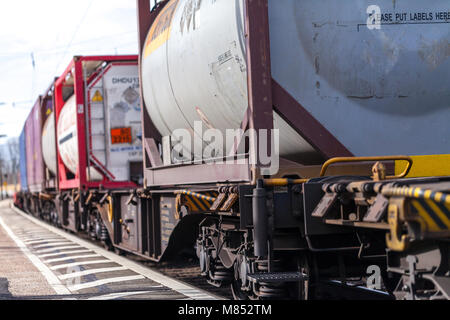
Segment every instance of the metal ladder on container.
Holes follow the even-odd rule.
[[[101,86],[95,85],[90,87],[87,83],[86,69],[84,75],[85,89],[85,100],[87,103],[89,113],[86,117],[86,127],[88,131],[88,135],[86,135],[86,143],[88,150],[88,173],[87,171],[88,180],[91,180],[90,173],[90,168],[93,167],[110,180],[114,180],[115,178],[113,174],[107,170],[108,163],[107,152],[108,139],[107,138],[106,107],[105,101],[104,82],[103,74],[104,74],[106,65],[102,65],[102,69],[96,77],[101,77]],[[92,139],[90,138],[100,136],[104,137],[103,149],[93,149],[91,143]],[[101,121],[103,130],[103,134],[92,134],[92,121]],[[91,118],[91,106],[101,106],[103,116],[99,118]],[[105,164],[101,163],[94,154],[94,152],[103,152],[105,156]],[[101,99],[100,101],[95,101],[95,97],[97,96],[97,92],[100,93]],[[89,97],[89,92],[94,92],[94,97]]]

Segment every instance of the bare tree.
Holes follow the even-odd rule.
[[[4,190],[3,184],[4,180],[4,175],[5,175],[7,170],[6,170],[8,155],[4,147],[3,145],[0,151],[0,195],[0,199],[3,200],[5,195]]]
[[[9,138],[6,144],[1,146],[0,151],[0,172],[1,194],[2,198],[6,193],[3,187],[3,183],[5,182],[10,185],[14,185],[14,190],[17,191],[16,186],[18,181],[19,161],[19,142],[18,138]]]
[[[19,170],[19,159],[20,155],[19,144],[19,139],[15,137],[13,138],[8,139],[7,144],[8,151],[9,155],[9,174],[12,178],[8,180],[11,183],[17,184],[17,174]]]

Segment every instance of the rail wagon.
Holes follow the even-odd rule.
[[[174,0],[161,2],[150,11],[146,1],[138,1],[141,78],[145,156],[144,169],[144,195],[151,199],[146,207],[154,207],[156,198],[158,208],[149,211],[163,226],[155,238],[174,243],[183,222],[202,214],[196,248],[202,272],[210,283],[218,286],[231,283],[235,298],[272,298],[293,295],[327,295],[321,284],[342,274],[347,278],[364,277],[373,265],[380,267],[385,290],[400,298],[447,297],[445,272],[449,219],[446,197],[448,178],[448,132],[444,123],[449,116],[448,89],[439,79],[450,77],[448,55],[436,54],[449,44],[448,22],[440,13],[449,11],[447,2],[381,1],[375,7],[368,1],[341,2],[337,1],[217,1]],[[253,130],[254,135],[238,134],[236,138],[223,143],[224,152],[205,156],[205,133],[208,129],[225,133],[227,129]],[[261,158],[261,148],[279,154],[279,170],[273,172]],[[192,137],[185,142],[175,131],[183,127]],[[434,21],[418,21],[421,12],[429,12]],[[266,146],[259,141],[276,128]],[[433,264],[424,256],[435,252]],[[405,268],[412,268],[408,277],[404,272]],[[272,143],[279,134],[279,145]]]
[[[44,183],[37,206],[25,206],[31,213],[45,212],[51,222],[77,233],[86,233],[118,253],[127,252],[156,262],[169,261],[183,251],[197,256],[201,273],[212,286],[229,286],[235,299],[325,299],[329,298],[418,299],[449,299],[450,174],[449,135],[446,125],[450,115],[448,81],[450,73],[448,14],[450,7],[446,1],[379,1],[375,6],[369,1],[220,0],[212,1],[184,0],[157,1],[137,0],[139,56],[76,57],[51,88],[53,112],[40,119],[43,141],[56,141],[42,144],[46,178],[54,177],[53,189]],[[22,198],[30,197],[35,181],[29,178],[23,182]],[[21,165],[34,149],[22,143]],[[30,137],[25,129],[21,141]],[[42,210],[44,199],[50,209]]]

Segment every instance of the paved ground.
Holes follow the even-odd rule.
[[[114,254],[64,231],[50,226],[11,207],[9,201],[2,201],[0,205],[0,299],[93,299],[97,300],[108,299],[148,299],[169,300],[192,299],[215,299],[215,297],[203,291],[176,280],[172,279],[144,266]]]

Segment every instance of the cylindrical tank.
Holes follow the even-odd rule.
[[[78,147],[78,133],[76,121],[77,120],[75,95],[72,95],[66,102],[61,111],[59,117],[57,124],[58,146],[58,151],[63,162],[67,169],[74,174],[76,174],[79,162]],[[89,171],[92,182],[93,181],[102,179],[101,174],[96,169],[91,167]]]
[[[58,143],[58,148],[60,156],[63,162],[67,168],[75,175],[78,165],[78,149],[76,117],[76,108],[75,95],[72,95],[66,102],[61,111],[57,125]]]
[[[247,108],[247,79],[243,22],[243,1],[205,1],[173,0],[167,5],[150,31],[143,54],[142,75],[144,97],[148,111],[155,125],[163,136],[170,135],[177,129],[187,129],[194,133],[194,121],[201,121],[206,129],[211,128],[218,129],[225,133],[225,129],[235,129],[239,128]],[[280,153],[285,156],[299,153],[310,154],[315,151],[276,114],[274,124],[275,128],[280,128]],[[227,149],[234,141],[230,139],[227,143]]]
[[[54,120],[54,113],[52,112],[47,118],[43,126],[41,142],[42,147],[42,151],[45,164],[51,173],[55,175],[57,170],[56,151],[55,133]]]
[[[448,17],[450,6],[447,0],[422,1],[418,0],[381,0],[373,7],[373,1],[305,0],[269,0],[272,76],[326,128],[356,156],[368,156],[392,154],[435,154],[448,152],[449,138],[447,121],[450,117],[450,57]],[[172,0],[164,8],[150,30],[142,54],[142,82],[144,98],[150,117],[162,135],[169,135],[176,129],[184,128],[194,132],[194,121],[202,121],[206,126],[222,130],[239,128],[247,106],[247,75],[243,10],[244,0],[199,1],[195,0]],[[273,125],[280,130],[280,156],[308,159],[316,157],[314,149],[276,114]],[[371,26],[369,13],[379,14],[379,25]]]

